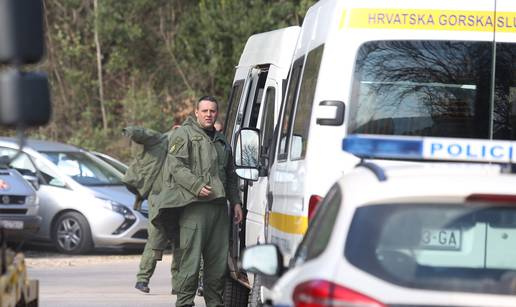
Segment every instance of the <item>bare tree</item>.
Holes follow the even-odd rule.
[[[98,81],[99,99],[102,117],[102,125],[104,130],[108,130],[108,125],[104,97],[103,81],[102,64],[102,55],[100,43],[99,38],[99,34],[98,5],[98,0],[93,0],[94,8],[95,19],[94,26],[94,38],[96,47],[97,61]]]

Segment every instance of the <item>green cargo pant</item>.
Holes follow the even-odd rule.
[[[176,245],[173,254],[173,284],[178,293],[177,297],[176,306],[194,305],[194,299],[198,283],[201,255],[204,262],[203,282],[204,296],[207,307],[224,306],[223,299],[223,293],[227,268],[227,261],[229,245],[229,227],[230,223],[226,201],[217,200],[212,202],[202,202],[190,204],[185,207],[179,220],[180,233],[179,238],[179,246]]]
[[[139,266],[139,270],[137,274],[137,282],[144,282],[148,283],[150,279],[154,272],[156,265],[157,261],[161,260],[160,254],[162,255],[164,250],[168,243],[168,240],[163,236],[159,230],[154,227],[150,222],[148,228],[148,237],[140,262]],[[160,249],[153,249],[153,246],[161,246],[165,246]],[[171,274],[173,271],[171,268]]]
[[[137,278],[137,282],[144,282],[148,283],[150,279],[154,272],[156,265],[157,261],[161,260],[160,253],[162,257],[164,249],[170,245],[168,240],[162,232],[151,223],[149,222],[148,225],[148,237],[140,262],[139,266],[139,270],[136,276]],[[156,208],[152,196],[148,199],[149,209],[149,220],[156,214]],[[171,271],[172,276],[174,271],[172,266]]]

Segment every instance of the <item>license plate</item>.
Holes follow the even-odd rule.
[[[462,232],[460,229],[423,229],[420,243],[420,247],[424,249],[449,250],[461,250]]]
[[[5,220],[0,220],[0,228],[20,230],[24,228],[24,223],[23,221]]]

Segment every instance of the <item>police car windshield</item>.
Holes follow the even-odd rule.
[[[345,257],[354,265],[367,272],[380,278],[402,286],[447,291],[461,291],[481,293],[515,294],[516,290],[513,286],[516,281],[516,250],[507,247],[516,244],[516,207],[503,207],[487,204],[458,204],[433,204],[373,205],[357,209],[348,234],[345,250]]]
[[[490,106],[493,47],[491,42],[435,41],[374,41],[362,45],[358,52],[355,68],[351,100],[350,133],[452,137],[467,138],[490,138]],[[516,105],[516,76],[513,72],[516,61],[516,44],[498,43],[496,47],[496,87],[494,91],[495,101],[493,113],[493,139],[516,139],[516,109],[510,106]]]
[[[112,185],[122,185],[122,174],[117,171],[108,164],[98,158],[83,152],[42,152],[43,155],[57,166],[62,172],[81,184],[87,186]]]

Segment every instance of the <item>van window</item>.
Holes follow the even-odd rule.
[[[268,87],[266,91],[264,111],[262,117],[261,129],[262,141],[261,140],[262,145],[261,154],[264,155],[268,155],[270,146],[272,142],[274,126],[274,117],[276,94],[276,89],[273,87]]]
[[[493,45],[489,42],[459,41],[376,41],[366,43],[360,47],[356,59],[350,106],[350,120],[349,133],[475,138],[490,138],[490,106]],[[513,72],[516,65],[516,44],[497,44],[496,63],[496,81],[493,138],[512,139],[516,136],[514,114],[516,110],[516,76]]]
[[[303,63],[304,57],[301,57],[294,62],[290,78],[290,82],[288,86],[287,95],[285,102],[285,107],[282,120],[281,132],[280,136],[278,160],[286,160],[288,153],[288,148],[290,137],[290,132],[292,128],[292,118],[294,110],[294,106],[298,91],[299,87],[299,82],[301,74]]]
[[[250,104],[251,111],[250,112],[247,127],[257,127],[258,118],[260,111],[262,101],[264,92],[264,89],[268,74],[268,67],[264,67],[260,69],[258,75],[258,79],[256,87],[252,96],[252,98],[249,94],[247,103]]]
[[[298,146],[291,146],[291,150],[290,154],[291,160],[303,159],[305,157],[306,153],[312,108],[321,61],[324,45],[322,45],[310,51],[307,56],[303,75],[299,92],[299,98],[296,108],[293,132],[294,135],[300,137],[300,148],[294,148]]]
[[[225,134],[228,141],[231,142],[234,127],[236,118],[236,114],[238,110],[239,102],[242,92],[244,80],[239,80],[235,82],[231,92],[228,107],[229,108],[227,113],[225,126]]]
[[[495,98],[493,121],[493,139],[516,140],[516,44],[502,43],[497,43],[496,55]]]

